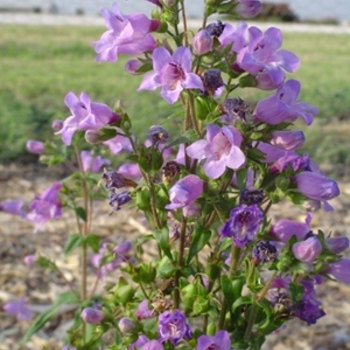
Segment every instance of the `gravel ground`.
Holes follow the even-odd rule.
[[[28,303],[34,312],[42,311],[51,304],[57,295],[67,289],[61,276],[37,267],[28,267],[23,264],[23,256],[34,253],[59,258],[62,253],[62,246],[66,236],[74,224],[73,218],[66,215],[62,219],[51,222],[40,232],[33,234],[33,227],[26,222],[0,212],[0,235],[2,242],[0,249],[1,268],[0,277],[0,303],[27,295]],[[350,349],[350,286],[329,281],[318,288],[318,294],[324,304],[324,309],[327,315],[315,325],[308,327],[297,320],[291,321],[285,329],[269,337],[263,350],[339,350]],[[24,346],[19,346],[18,342],[30,323],[17,323],[10,315],[0,314],[0,350],[37,350],[45,348],[51,350],[59,349],[66,331],[70,326],[71,309],[64,309],[59,316],[54,319]],[[53,174],[36,167],[25,168],[12,165],[8,167],[0,166],[0,180],[1,184],[0,201],[22,197],[28,202],[32,200],[35,193],[41,193],[54,179]],[[124,239],[132,240],[147,231],[140,222],[136,213],[131,210],[122,210],[111,216],[107,214],[111,211],[105,201],[97,205],[94,221],[95,230],[106,239],[118,242]],[[339,183],[343,194],[331,202],[335,209],[332,213],[319,212],[315,214],[312,223],[312,229],[322,228],[326,233],[331,232],[335,235],[346,235],[350,238],[350,183]],[[79,282],[79,255],[73,255],[60,264],[64,277],[74,285]],[[272,209],[271,213],[273,222],[281,217],[304,221],[305,215],[302,211],[287,203]],[[94,284],[95,272],[91,267],[89,271],[89,285]],[[115,275],[110,275],[106,281],[115,282]],[[152,260],[153,248],[148,253],[147,257]]]

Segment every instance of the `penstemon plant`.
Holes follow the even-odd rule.
[[[135,56],[124,64],[126,72],[132,75],[145,75],[138,90],[160,90],[160,96],[170,104],[179,104],[182,128],[173,138],[162,125],[152,125],[144,139],[138,140],[132,132],[132,119],[119,105],[113,110],[104,104],[93,102],[84,91],[79,98],[71,91],[65,96],[65,103],[72,115],[66,119],[52,123],[55,134],[60,135],[64,145],[54,141],[28,141],[27,150],[40,154],[43,162],[52,165],[65,161],[78,164],[79,170],[64,180],[55,183],[29,205],[28,212],[22,209],[23,201],[5,201],[0,210],[24,217],[35,223],[36,231],[49,220],[59,218],[63,209],[70,209],[76,214],[77,232],[69,235],[64,250],[66,256],[79,247],[81,251],[81,288],[77,289],[69,283],[70,291],[62,294],[50,309],[37,316],[24,338],[23,343],[43,327],[64,303],[76,305],[74,324],[67,334],[65,349],[141,349],[145,350],[176,349],[260,349],[267,336],[297,316],[309,326],[325,315],[314,286],[331,277],[350,284],[350,260],[340,255],[349,245],[349,239],[309,230],[313,210],[333,210],[328,201],[340,193],[336,182],[323,174],[308,155],[300,155],[295,151],[305,143],[304,132],[293,129],[293,122],[299,117],[309,126],[318,109],[298,100],[301,84],[295,79],[286,80],[285,72],[296,72],[300,62],[294,53],[281,49],[282,35],[278,28],[271,27],[264,33],[242,21],[234,25],[219,21],[207,23],[212,14],[226,14],[253,18],[261,9],[260,0],[206,0],[202,27],[197,32],[188,27],[184,0],[149,0],[156,5],[151,19],[141,13],[123,15],[116,4],[102,11],[108,30],[94,44],[98,61],[117,62],[119,53]],[[113,213],[131,205],[145,216],[150,233],[132,242],[106,242],[91,231],[93,202],[107,197]],[[289,200],[305,211],[305,223],[285,219],[273,223],[268,217],[270,208],[283,200]],[[247,87],[272,91],[270,96],[260,100],[254,109],[238,96],[238,89]],[[33,315],[22,299],[3,304],[3,310],[24,321]],[[60,273],[59,267],[50,258],[32,255],[25,258],[27,265],[35,263]],[[108,150],[114,155],[124,152],[128,155],[125,164],[113,171],[110,160],[100,157]],[[118,268],[122,276],[114,283],[106,284],[104,295],[96,295],[98,283],[103,283],[104,276]],[[95,285],[87,284],[87,269],[89,260],[98,270]],[[151,244],[156,244],[158,256],[147,262],[143,254]],[[108,219],[117,220],[118,213]]]

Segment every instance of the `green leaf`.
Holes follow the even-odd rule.
[[[172,255],[170,251],[169,244],[169,232],[167,227],[165,227],[159,230],[155,230],[153,233],[153,236],[159,245],[164,254],[172,261],[173,259]]]
[[[117,130],[115,129],[107,128],[103,128],[105,129],[100,129],[99,132],[98,142],[102,142],[107,141],[117,136]]]
[[[203,249],[205,245],[209,242],[211,235],[211,231],[202,227],[198,227],[192,234],[192,240],[189,251],[187,262],[188,265],[191,261],[195,255]]]
[[[68,239],[64,248],[64,255],[66,256],[72,251],[76,248],[82,245],[83,241],[84,241],[82,236],[80,234],[76,233],[69,235]]]
[[[25,334],[21,340],[19,344],[23,345],[49,321],[56,315],[62,305],[67,304],[72,304],[79,303],[79,301],[75,294],[71,292],[65,292],[59,296],[51,307],[47,310],[38,315]]]
[[[87,215],[85,209],[81,207],[77,207],[76,206],[75,211],[78,217],[82,219],[82,220],[86,222],[87,220]]]
[[[45,257],[38,257],[35,261],[36,264],[41,267],[45,269],[48,269],[57,270],[57,268],[56,264],[49,259]]]
[[[183,135],[177,138],[166,147],[171,147],[179,145],[185,143],[190,143],[195,141],[196,139],[197,138],[194,130],[190,129],[191,130],[186,131]]]
[[[98,235],[94,234],[90,234],[86,236],[85,235],[84,239],[87,245],[92,249],[94,253],[97,253],[99,251],[100,247],[100,243],[101,237]]]
[[[226,275],[222,275],[221,278],[221,285],[223,293],[227,301],[228,306],[231,308],[231,306],[234,301],[234,291],[233,287],[232,282]]]
[[[291,298],[295,301],[300,301],[304,294],[304,287],[301,285],[294,282],[290,282],[289,286],[289,290]]]

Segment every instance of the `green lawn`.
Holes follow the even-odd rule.
[[[51,135],[50,121],[54,119],[65,119],[69,114],[62,100],[69,90],[78,94],[82,91],[88,92],[93,101],[105,102],[111,106],[120,99],[133,121],[136,133],[145,133],[149,125],[162,121],[173,126],[177,123],[176,118],[167,118],[176,112],[176,107],[170,107],[161,98],[158,93],[147,92],[135,93],[142,77],[129,76],[123,69],[125,60],[124,56],[116,64],[104,63],[98,64],[95,60],[95,53],[89,43],[99,38],[105,28],[67,27],[42,27],[1,25],[0,48],[0,115],[1,121],[0,136],[3,141],[0,147],[0,161],[12,160],[22,155],[25,142],[29,137],[38,139]],[[301,99],[320,108],[318,120],[308,133],[311,140],[306,147],[318,161],[350,164],[348,135],[335,127],[337,121],[347,126],[350,120],[350,67],[349,63],[350,51],[350,37],[345,35],[337,35],[286,33],[283,47],[294,52],[302,59],[302,65],[296,74],[290,75],[302,82]],[[239,95],[253,102],[270,93],[248,89]],[[334,146],[333,136],[339,134],[343,143]],[[320,134],[326,129],[327,135]]]

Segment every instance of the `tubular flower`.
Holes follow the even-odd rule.
[[[276,131],[272,133],[272,137],[269,142],[270,144],[279,148],[286,151],[295,150],[303,146],[303,145],[305,141],[305,136],[303,132],[298,130],[288,131],[289,130],[285,130],[283,131]]]
[[[119,52],[120,54],[138,55],[148,51],[153,51],[156,46],[156,41],[150,33],[158,29],[160,22],[156,20],[151,20],[144,14],[140,13],[136,13],[129,15],[123,15],[120,11],[116,2],[114,2],[112,6],[112,12],[104,8],[101,13],[105,20],[106,25],[108,29],[101,37],[98,41],[93,42],[97,56],[96,58],[98,62],[104,61],[113,62],[117,61]]]
[[[256,82],[256,87],[265,90],[271,90],[275,89],[281,85],[285,78],[285,74],[282,68],[289,72],[293,72],[298,69],[300,62],[299,58],[292,52],[285,50],[281,50],[277,51],[280,47],[282,43],[282,34],[280,29],[273,27],[268,28],[264,34],[256,27],[253,26],[249,28],[250,40],[248,45],[239,50],[237,57],[237,63],[240,68],[255,76]]]
[[[24,200],[22,199],[18,199],[20,200],[8,200],[1,203],[0,204],[0,211],[2,211],[13,215],[17,215],[23,217],[21,218],[25,218],[27,214],[26,213],[22,208],[24,203]]]
[[[220,330],[213,336],[202,335],[198,338],[196,350],[209,350],[213,349],[218,350],[230,350],[231,348],[231,342],[230,337],[228,332],[224,330]]]
[[[238,0],[238,4],[236,5],[235,10],[238,14],[245,18],[249,18],[254,17],[260,13],[262,9],[262,4],[260,0]]]
[[[36,154],[40,154],[44,152],[45,151],[45,147],[44,143],[39,141],[33,140],[28,140],[26,144],[26,149],[30,152]]]
[[[31,320],[33,316],[31,311],[29,307],[24,303],[26,303],[26,299],[24,298],[19,299],[21,300],[15,301],[10,301],[6,303],[2,306],[2,310],[9,314],[15,315],[18,321],[26,321]]]
[[[63,128],[54,134],[62,134],[62,140],[66,145],[70,145],[74,133],[78,130],[97,130],[102,128],[106,125],[114,122],[120,119],[120,116],[112,111],[108,106],[104,104],[91,102],[90,98],[86,93],[82,92],[80,96],[80,101],[73,92],[69,92],[65,97],[65,104],[71,110],[72,115],[63,122]]]
[[[225,224],[222,231],[222,235],[225,237],[232,237],[237,247],[241,248],[252,242],[258,232],[261,223],[264,217],[262,212],[257,205],[253,205],[249,206],[245,205],[241,205],[231,210],[230,214],[230,218]]]
[[[87,307],[85,308],[84,308],[81,314],[81,317],[85,323],[92,324],[92,325],[101,323],[103,321],[104,317],[104,315],[102,311],[95,307]]]
[[[153,52],[153,66],[154,72],[146,74],[138,90],[154,90],[159,87],[161,87],[161,95],[168,103],[172,104],[177,101],[183,89],[197,89],[204,90],[203,84],[201,78],[197,75],[191,72],[192,67],[191,54],[190,49],[186,47],[178,47],[172,56],[164,47],[158,47]]]
[[[298,242],[293,245],[292,250],[295,257],[299,260],[303,262],[311,262],[313,261],[321,254],[322,250],[322,245],[321,243],[316,236],[313,236],[308,238],[304,241]]]
[[[350,259],[348,258],[343,258],[336,263],[332,263],[328,265],[328,269],[325,272],[331,275],[332,275],[337,279],[345,283],[350,284]]]
[[[313,122],[313,118],[318,112],[317,108],[303,102],[297,102],[301,86],[299,81],[292,79],[290,79],[279,87],[274,95],[268,97],[259,101],[254,112],[255,117],[257,121],[263,122],[274,125],[286,121],[295,121],[298,117],[302,118],[305,123],[309,125]]]
[[[220,177],[225,171],[227,167],[235,170],[241,167],[245,162],[245,156],[240,147],[242,141],[242,137],[238,130],[234,127],[224,126],[221,128],[215,124],[207,124],[207,140],[200,140],[195,142],[186,149],[187,154],[192,158],[201,160],[202,159],[207,159],[203,167],[205,174],[210,178],[216,179]]]
[[[103,159],[99,154],[97,157],[93,157],[90,151],[84,150],[86,151],[81,151],[81,155],[83,168],[84,172],[90,171],[93,173],[98,173],[102,166],[106,165],[110,165],[110,161],[107,159]]]

